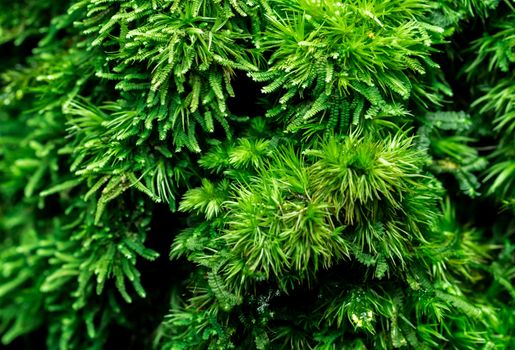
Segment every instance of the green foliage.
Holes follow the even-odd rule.
[[[218,1],[207,1],[183,2],[176,1],[152,2],[109,1],[110,5],[103,1],[82,1],[75,4],[68,10],[70,14],[83,13],[83,20],[76,25],[88,38],[89,51],[99,47],[108,52],[104,64],[95,71],[96,76],[116,82],[115,88],[123,98],[132,103],[125,123],[120,115],[119,123],[110,124],[112,128],[117,129],[121,137],[138,136],[138,143],[149,137],[152,130],[157,128],[160,140],[165,140],[170,132],[178,151],[184,146],[193,151],[200,152],[197,136],[199,130],[209,133],[214,131],[213,120],[218,121],[230,138],[231,132],[226,120],[229,116],[226,103],[228,97],[234,97],[234,90],[230,82],[237,71],[257,71],[256,63],[259,59],[250,46],[251,35],[244,32],[246,11],[235,1],[223,4]],[[253,11],[250,7],[244,6],[249,11]]]
[[[470,116],[463,112],[437,112],[433,113],[427,113],[421,121],[425,124],[418,129],[420,147],[429,150],[433,157],[432,170],[436,173],[449,173],[454,175],[459,184],[460,190],[472,197],[477,196],[480,185],[479,181],[475,172],[485,169],[487,165],[487,161],[484,157],[480,157],[477,150],[469,144],[477,140],[465,135],[467,135],[472,124]]]
[[[430,95],[421,93],[412,86],[422,84],[425,71],[434,64],[430,59],[431,45],[440,40],[443,29],[424,22],[424,17],[430,10],[430,6],[422,1],[350,2],[322,1],[272,1],[273,14],[267,16],[267,28],[257,46],[265,53],[269,52],[268,71],[249,74],[257,81],[272,81],[261,90],[266,94],[278,90],[285,91],[279,101],[280,105],[270,110],[267,115],[280,117],[291,132],[306,123],[315,124],[323,121],[334,126],[338,113],[341,117],[341,130],[347,131],[351,113],[356,124],[363,119],[407,116],[408,112],[401,105],[413,94],[417,95],[416,99]],[[362,106],[366,100],[366,109]]]
[[[25,0],[17,2],[5,2],[0,5],[0,43],[4,43],[14,41],[18,45],[24,42],[29,37],[43,33],[47,35],[43,40],[49,40],[55,35],[58,30],[70,25],[70,22],[65,20],[59,16],[67,5],[65,1],[60,0],[54,1],[44,1]]]
[[[273,311],[263,319],[259,312],[253,324],[264,324],[271,347],[324,348],[323,341],[335,346],[346,344],[344,333],[358,331],[365,345],[381,342],[385,348],[424,343],[437,347],[450,339],[463,346],[475,342],[476,335],[472,333],[461,338],[455,337],[453,329],[469,332],[471,322],[496,320],[495,312],[485,300],[476,300],[458,285],[465,283],[476,283],[483,278],[482,270],[490,248],[478,242],[477,232],[462,231],[448,203],[441,221],[435,204],[441,192],[437,182],[423,171],[427,155],[413,148],[411,139],[400,133],[380,141],[375,137],[352,134],[342,139],[331,137],[300,153],[290,145],[280,146],[263,159],[265,166],[255,166],[255,174],[244,183],[234,183],[230,192],[224,191],[225,202],[213,193],[216,187],[204,179],[202,188],[187,191],[182,210],[204,213],[209,221],[199,217],[197,228],[187,230],[180,234],[172,248],[173,256],[186,256],[206,271],[206,277],[192,276],[192,283],[204,285],[206,290],[196,290],[184,310],[172,311],[167,327],[183,329],[164,342],[169,349],[184,343],[187,334],[189,348],[202,348],[222,343],[247,319],[254,317],[245,295],[263,292],[268,285],[275,289],[275,298],[295,297],[299,289],[310,293],[300,310],[286,316],[280,301],[266,303]],[[198,307],[199,297],[207,308],[219,308],[232,313],[219,316],[228,324],[220,325],[222,331],[205,334],[204,343],[192,342],[196,327],[191,315]],[[312,335],[315,325],[320,325],[324,332],[341,332],[330,340]],[[274,326],[280,319],[288,327],[274,336]],[[341,280],[336,277],[345,269],[355,278]],[[303,340],[294,337],[290,327],[300,329]],[[449,329],[434,328],[439,322],[448,322]],[[462,318],[454,319],[452,314],[459,312]],[[380,340],[389,332],[388,340]],[[250,347],[259,348],[258,341]],[[251,339],[239,341],[251,344]],[[410,287],[404,291],[401,285]]]
[[[169,203],[171,208],[175,208],[175,196],[177,184],[186,180],[190,175],[187,167],[188,161],[175,156],[166,148],[165,143],[160,142],[145,146],[136,144],[126,133],[119,134],[118,126],[125,124],[131,125],[137,112],[124,110],[123,105],[113,103],[107,104],[99,108],[83,103],[71,101],[63,112],[70,115],[68,132],[69,136],[73,136],[75,140],[68,149],[71,154],[72,162],[70,169],[76,175],[86,179],[91,184],[91,189],[84,195],[85,199],[100,191],[96,216],[98,221],[106,204],[129,188],[133,187],[146,194],[154,201]],[[177,163],[172,167],[172,159]],[[45,193],[50,193],[54,191],[50,189]],[[111,139],[113,142],[104,142]]]
[[[515,99],[515,93],[513,69],[515,60],[514,51],[514,35],[515,15],[512,11],[488,28],[488,32],[484,33],[482,37],[474,41],[471,49],[474,53],[473,60],[466,65],[465,70],[469,81],[482,79],[481,83],[475,93],[475,100],[471,105],[476,113],[486,116],[490,120],[493,127],[490,131],[499,141],[494,151],[489,155],[491,165],[485,173],[484,180],[490,183],[488,193],[495,196],[505,203],[513,207],[513,198],[515,198],[515,164],[514,159],[515,141],[515,112],[513,107]],[[488,61],[488,70],[484,70],[481,74],[477,75],[472,74],[478,70],[478,63]]]
[[[5,250],[2,254],[2,281],[10,281],[2,284],[2,292],[0,296],[3,305],[1,315],[4,334],[1,342],[8,343],[13,339],[30,331],[44,323],[48,323],[50,332],[47,345],[51,349],[79,349],[88,344],[91,348],[102,349],[108,335],[110,323],[124,323],[124,316],[120,309],[120,299],[114,292],[114,286],[119,292],[121,297],[128,302],[132,302],[131,292],[125,288],[128,281],[140,297],[145,297],[145,292],[140,282],[140,274],[135,265],[137,256],[152,260],[158,257],[155,252],[144,247],[142,242],[148,221],[143,209],[133,213],[139,216],[134,222],[141,221],[141,227],[123,227],[123,217],[109,217],[110,226],[101,229],[93,224],[93,217],[81,218],[65,225],[55,222],[53,230],[45,234],[35,234],[20,245]],[[113,279],[114,285],[106,288],[105,283]],[[71,229],[75,229],[75,233],[70,235]]]
[[[514,266],[515,156],[514,68],[515,8],[510,0],[442,0],[71,0],[26,1],[0,3],[0,204],[0,341],[6,349],[257,349],[515,349],[515,270]]]

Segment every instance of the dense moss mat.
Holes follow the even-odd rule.
[[[74,0],[27,0],[0,2],[0,337],[4,349],[176,349],[515,349],[515,219],[515,4],[510,0]]]

